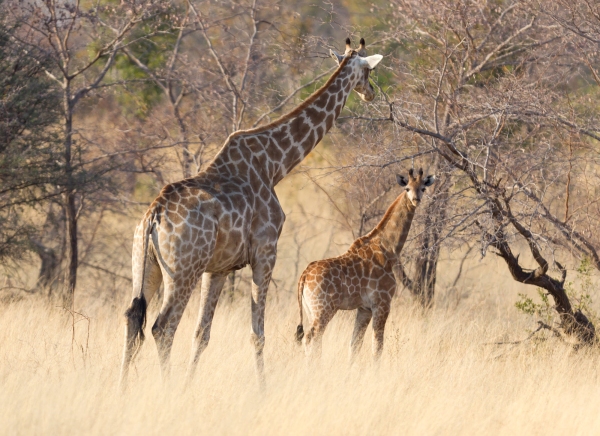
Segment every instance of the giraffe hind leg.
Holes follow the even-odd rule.
[[[317,312],[314,318],[310,329],[305,337],[305,349],[307,357],[312,357],[319,359],[321,355],[322,345],[322,338],[325,330],[328,324],[337,312],[337,309],[329,309],[331,310]]]
[[[205,273],[202,278],[201,301],[197,327],[196,328],[192,345],[192,355],[189,366],[187,376],[188,382],[192,380],[200,357],[202,353],[208,345],[212,323],[216,307],[224,284],[227,276],[226,273],[219,274],[209,273]]]
[[[372,312],[370,308],[359,307],[356,315],[355,324],[350,346],[350,356],[351,362],[353,362],[361,348],[367,327],[371,320],[372,316]]]
[[[170,371],[170,357],[174,336],[197,280],[192,280],[191,276],[196,275],[191,272],[188,274],[182,273],[178,279],[174,280],[169,277],[165,281],[164,296],[163,303],[152,329],[152,334],[156,343],[163,380],[167,381]]]
[[[373,356],[376,362],[380,359],[382,353],[384,340],[384,334],[385,326],[390,310],[389,305],[377,307],[373,314],[373,341],[372,346]]]
[[[175,334],[191,295],[198,281],[205,271],[213,255],[216,242],[217,226],[216,220],[211,222],[206,215],[205,224],[201,230],[197,229],[187,234],[185,238],[179,237],[175,239],[175,243],[168,247],[170,251],[176,253],[186,253],[185,261],[180,259],[169,265],[161,255],[161,248],[157,240],[155,243],[157,255],[159,259],[164,280],[164,290],[163,303],[152,329],[158,352],[163,380],[168,380],[170,369],[170,355]],[[193,247],[191,252],[187,252],[179,245],[187,240],[199,239],[200,234],[207,243]]]

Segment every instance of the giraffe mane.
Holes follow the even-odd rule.
[[[384,215],[377,225],[369,232],[365,235],[359,238],[352,244],[350,248],[357,247],[369,241],[370,239],[378,234],[386,223],[388,222],[392,214],[395,207],[401,200],[405,196],[406,192],[402,192],[387,209]]]
[[[307,99],[289,113],[283,115],[279,118],[265,125],[250,129],[236,131],[230,134],[226,142],[234,138],[244,134],[252,134],[261,132],[270,129],[286,122],[300,114],[304,110],[313,103],[320,97],[339,75],[341,71],[347,64],[356,51],[353,51],[347,55],[346,55],[338,67],[324,85],[307,98]]]

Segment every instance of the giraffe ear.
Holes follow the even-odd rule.
[[[424,179],[423,184],[424,186],[428,187],[432,185],[435,181],[435,175],[429,175]]]
[[[338,62],[339,65],[345,57],[338,54],[338,53],[333,50],[330,49],[330,56]]]
[[[350,38],[348,37],[345,42],[346,43],[345,48],[345,53],[352,51],[351,42]]]
[[[408,185],[408,179],[407,179],[403,176],[397,174],[396,176],[397,184],[398,182],[399,186],[404,187]]]
[[[365,46],[366,44],[364,38],[361,38],[360,40],[360,44],[359,48],[358,53],[360,56],[365,57],[367,56],[367,54]]]
[[[376,54],[377,55],[372,55],[367,57],[361,58],[361,65],[365,68],[374,69],[382,59],[383,57],[382,55]]]

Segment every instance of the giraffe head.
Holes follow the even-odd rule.
[[[339,55],[336,51],[330,50],[331,55],[340,65],[345,58],[350,58],[346,65],[350,72],[349,76],[354,84],[353,88],[360,96],[363,100],[368,102],[374,100],[375,92],[369,80],[369,74],[377,65],[384,56],[378,54],[367,57],[365,46],[365,40],[361,37],[359,49],[354,51],[351,47],[351,41],[347,37],[345,55]]]
[[[435,175],[429,175],[423,178],[423,171],[421,168],[416,178],[414,175],[414,171],[411,167],[408,179],[406,177],[399,175],[396,176],[398,184],[405,189],[407,197],[414,207],[419,205],[426,188],[430,186],[435,182]]]

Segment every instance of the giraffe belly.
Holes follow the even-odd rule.
[[[248,265],[249,262],[246,260],[245,256],[234,257],[226,256],[217,256],[213,256],[206,269],[206,272],[214,273],[221,272],[232,272],[243,268]]]
[[[339,310],[353,310],[364,305],[364,302],[361,293],[361,287],[357,284],[353,284],[353,282],[359,282],[356,280],[352,281],[350,280],[346,280],[347,284],[345,286],[345,292],[343,292],[343,296],[340,300],[339,305]]]
[[[228,272],[241,269],[249,263],[249,243],[251,231],[253,195],[246,187],[239,188],[227,180],[221,180],[220,185],[221,191],[215,194],[215,198],[220,204],[218,219],[216,241],[214,251],[207,267],[207,272]]]
[[[247,233],[241,229],[237,231],[225,230],[219,229],[217,233],[217,239],[212,257],[207,266],[206,272],[226,272],[238,270],[246,266],[249,262],[247,243],[248,238]]]
[[[351,296],[345,296],[341,301],[339,305],[339,309],[342,310],[354,310],[360,307],[364,306],[363,302],[361,298],[355,298]]]

